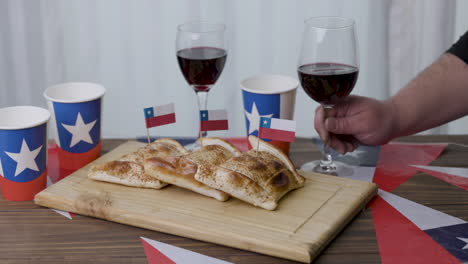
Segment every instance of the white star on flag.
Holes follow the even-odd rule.
[[[26,139],[23,139],[20,152],[16,153],[4,152],[12,159],[17,162],[17,164],[14,177],[15,177],[24,171],[24,170],[29,169],[36,171],[40,171],[35,161],[35,159],[38,155],[42,147],[42,145],[36,149],[32,151],[30,149],[25,140]]]
[[[86,143],[94,144],[90,135],[90,131],[94,126],[95,125],[97,120],[95,120],[89,123],[85,124],[80,113],[78,112],[77,118],[75,124],[76,125],[70,125],[62,124],[63,127],[72,134],[72,140],[71,138],[70,149],[81,141],[88,142]]]
[[[256,106],[255,101],[253,104],[251,113],[249,113],[246,111],[245,110],[245,114],[250,123],[249,128],[249,134],[251,134],[257,130],[258,130],[259,126],[260,118],[262,117],[266,117],[270,118],[274,115],[273,114],[265,115],[260,115]]]
[[[466,243],[466,245],[461,249],[463,250],[468,249],[468,239],[467,238],[463,238],[457,237],[457,239],[458,239]]]

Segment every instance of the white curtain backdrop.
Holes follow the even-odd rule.
[[[455,22],[455,1],[426,0],[422,1],[392,0],[390,8],[388,37],[389,45],[389,90],[390,94],[394,94],[402,87],[417,75],[421,71],[428,66],[450,47],[453,41]],[[444,134],[448,133],[448,125],[445,125],[423,132],[423,134],[436,133]]]
[[[47,86],[68,81],[86,81],[102,83],[107,89],[104,104],[103,137],[127,137],[144,136],[146,132],[143,120],[143,107],[172,102],[176,104],[177,124],[151,129],[152,135],[169,136],[195,136],[198,127],[195,94],[187,85],[177,65],[174,45],[177,25],[186,21],[200,19],[225,23],[228,29],[229,43],[227,66],[210,94],[207,102],[210,109],[226,108],[229,114],[230,130],[222,136],[244,136],[245,127],[239,82],[249,76],[262,73],[276,73],[296,77],[296,65],[304,18],[333,15],[351,17],[356,20],[359,41],[360,63],[359,79],[353,93],[383,99],[393,94],[447,49],[468,27],[468,17],[460,9],[468,10],[467,3],[461,0],[359,0],[355,1],[337,0],[235,0],[79,0],[72,1],[50,0],[0,0],[0,107],[23,105],[46,106],[42,93]],[[299,88],[296,105],[296,118],[298,125],[298,136],[316,136],[313,126],[313,117],[316,104]],[[429,132],[458,134],[467,132],[468,121],[463,119]]]

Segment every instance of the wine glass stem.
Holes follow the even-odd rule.
[[[326,172],[334,171],[336,170],[336,166],[333,162],[332,156],[330,153],[330,148],[329,144],[330,138],[330,134],[327,139],[324,143],[322,161],[321,159],[320,164],[321,170],[322,170]],[[331,112],[333,108],[333,105],[323,105],[324,109],[324,113],[325,115],[324,120],[327,118],[332,116]]]
[[[207,103],[208,91],[197,91],[196,94],[197,94],[199,111],[206,110],[207,108]],[[205,137],[207,136],[207,132],[205,131],[200,131],[199,136],[201,137]]]
[[[330,148],[327,141],[324,144],[322,160],[320,162],[320,166],[325,170],[331,170],[331,168],[333,165],[333,161],[332,157],[330,153]]]

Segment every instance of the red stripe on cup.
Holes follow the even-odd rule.
[[[59,179],[60,179],[68,175],[81,168],[98,158],[101,154],[102,142],[101,144],[101,140],[94,148],[86,152],[82,153],[74,153],[68,152],[60,148],[57,148],[58,166],[60,170],[60,175]]]
[[[40,176],[33,180],[28,182],[14,182],[7,179],[3,177],[0,177],[0,184],[2,187],[2,194],[5,199],[13,201],[28,201],[33,200],[35,195],[44,189],[45,189],[47,181],[47,170],[45,170]]]

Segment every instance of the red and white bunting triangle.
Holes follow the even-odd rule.
[[[50,208],[50,209],[63,216],[71,220],[72,220],[72,219],[74,215],[73,213],[60,210]],[[47,186],[49,186],[53,184],[54,183],[50,177],[48,175],[47,178]]]
[[[140,237],[145,250],[145,252],[149,264],[212,264],[231,264],[228,262],[204,255],[191,251],[167,244],[146,238]]]
[[[415,165],[411,165],[424,173],[431,175],[444,181],[448,183],[468,191],[468,168],[445,167],[431,166]]]
[[[445,148],[446,148],[447,144],[424,144],[390,143],[392,144],[387,144],[381,147],[374,177],[374,182],[377,183],[380,188],[386,191],[391,191],[403,183],[417,172],[417,168],[410,166],[414,164],[419,165],[427,165],[438,157]]]
[[[444,226],[461,224],[465,223],[465,221],[425,206],[398,196],[394,194],[389,193],[379,189],[378,195],[388,203],[390,204],[418,227],[423,230],[438,228]]]
[[[458,263],[465,262],[468,256],[462,249],[467,244],[457,237],[465,238],[468,226],[466,222],[458,218],[451,216],[379,189],[379,197],[375,199],[372,208],[373,218],[382,261],[383,264],[404,263]],[[446,236],[447,230],[453,238]]]

